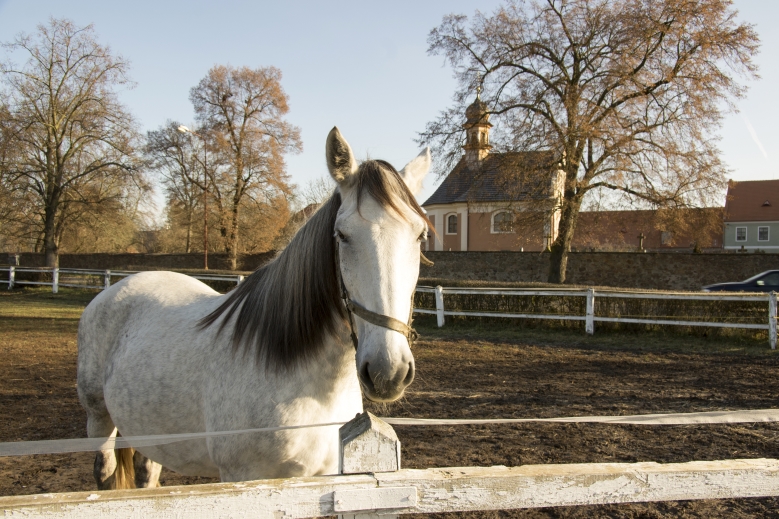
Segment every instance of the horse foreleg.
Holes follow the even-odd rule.
[[[135,451],[133,459],[135,474],[135,482],[136,488],[148,488],[160,486],[159,479],[162,466],[146,457],[138,451]]]
[[[116,488],[116,481],[115,474],[117,466],[117,458],[114,449],[105,449],[97,452],[94,463],[93,474],[99,490],[110,490]],[[102,420],[97,420],[92,417],[88,417],[88,429],[90,437],[116,437],[117,430],[113,425],[109,418]]]
[[[134,469],[133,456],[134,449],[129,448],[123,449],[105,449],[98,452],[95,458],[93,474],[99,490],[107,490],[133,488],[134,482],[133,467]],[[89,437],[116,437],[118,432],[111,419],[107,414],[88,413],[87,427]]]

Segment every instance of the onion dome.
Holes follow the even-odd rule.
[[[466,124],[474,124],[487,122],[489,116],[485,117],[486,113],[487,115],[488,108],[487,104],[482,101],[478,95],[476,99],[472,104],[468,106],[465,112],[466,118]]]

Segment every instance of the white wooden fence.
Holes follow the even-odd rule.
[[[83,519],[109,517],[122,519],[149,518],[319,517],[338,514],[343,519],[389,518],[399,514],[532,508],[538,507],[722,498],[779,496],[779,459],[752,459],[664,464],[650,462],[553,465],[529,465],[517,467],[458,467],[418,470],[400,469],[400,443],[390,425],[365,412],[340,429],[340,475],[116,491],[102,491],[8,497],[0,497],[0,507],[5,517]]]
[[[596,322],[608,322],[711,327],[768,330],[770,348],[777,349],[777,293],[741,293],[737,294],[725,292],[706,293],[664,292],[644,292],[636,290],[596,290],[592,288],[572,289],[512,289],[490,288],[451,288],[418,286],[417,292],[434,294],[436,310],[415,308],[414,313],[436,315],[439,328],[445,325],[445,315],[458,316],[519,318],[584,321],[586,334],[594,334]],[[707,321],[675,320],[646,317],[641,318],[627,317],[607,317],[595,315],[595,297],[610,298],[697,300],[722,301],[767,301],[766,324]],[[457,311],[445,310],[444,294],[455,295],[490,295],[513,296],[584,297],[586,302],[584,315]],[[43,285],[52,286],[52,292],[57,293],[59,287],[106,289],[110,286],[112,277],[125,277],[138,272],[123,270],[104,270],[12,267],[0,267],[0,272],[8,272],[4,279],[0,276],[0,284],[6,284],[10,290],[17,285]],[[199,275],[192,275],[195,279],[241,283],[245,277],[241,275]],[[47,273],[51,274],[51,281],[28,281],[16,279],[16,273]],[[101,280],[100,284],[88,284],[97,278]]]
[[[434,294],[436,310],[415,308],[415,313],[436,315],[438,327],[444,326],[446,316],[461,316],[569,320],[584,321],[586,334],[594,334],[596,322],[640,323],[645,324],[713,327],[768,330],[769,342],[772,349],[776,349],[777,341],[777,293],[741,293],[737,294],[726,292],[702,293],[667,292],[650,292],[619,290],[596,290],[592,288],[574,289],[521,289],[424,287],[419,286],[417,292]],[[675,320],[646,317],[641,318],[623,317],[605,317],[595,315],[595,297],[610,298],[697,300],[720,301],[767,301],[766,324],[707,321]],[[457,295],[544,296],[555,297],[586,297],[585,314],[581,315],[456,311],[446,310],[444,302],[444,294]]]
[[[58,268],[33,268],[12,266],[10,267],[0,267],[0,272],[8,272],[7,276],[0,278],[0,284],[6,284],[9,290],[18,285],[37,285],[52,286],[52,293],[58,293],[59,287],[87,288],[98,289],[107,289],[111,284],[112,277],[126,277],[136,273],[138,271],[117,270],[72,269]],[[244,280],[244,275],[231,275],[189,274],[190,276],[200,280],[229,281],[239,284]],[[17,273],[41,273],[50,274],[52,280],[34,281],[17,279]],[[100,280],[99,284],[95,284],[95,279]]]

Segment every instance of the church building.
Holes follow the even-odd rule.
[[[422,205],[437,233],[430,233],[426,249],[440,251],[542,251],[556,239],[560,216],[560,205],[564,184],[564,175],[556,163],[552,152],[539,151],[503,153],[491,153],[489,135],[491,126],[487,105],[478,97],[466,110],[466,139],[463,156],[437,189]],[[517,234],[518,227],[523,230]]]

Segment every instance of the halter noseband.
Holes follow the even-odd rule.
[[[340,264],[339,243],[337,237],[335,240],[335,252],[336,272],[341,292],[341,297],[347,310],[352,342],[356,351],[358,347],[358,338],[355,331],[353,315],[355,314],[367,322],[399,333],[408,339],[409,347],[418,338],[418,334],[411,326],[413,314],[414,302],[414,294],[412,291],[411,302],[411,306],[409,316],[408,323],[404,323],[392,317],[376,313],[369,310],[351,299],[343,281]]]

